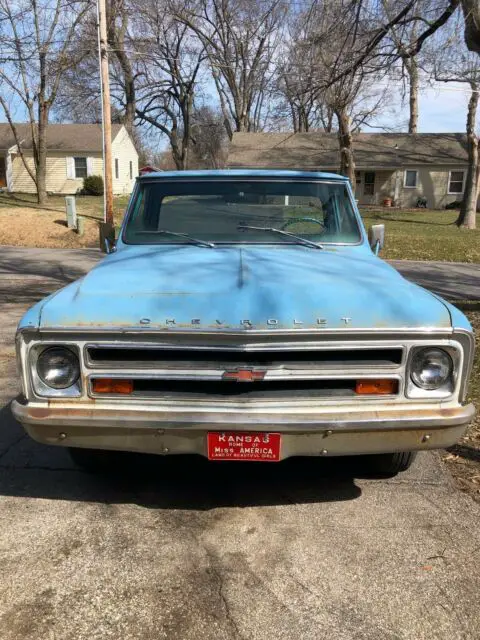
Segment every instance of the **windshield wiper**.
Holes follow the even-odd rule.
[[[301,244],[307,246],[313,247],[319,249],[324,249],[323,245],[317,243],[302,237],[283,230],[272,227],[261,227],[246,225],[239,225],[236,229],[240,231],[253,230],[260,231],[277,233],[285,236],[290,237],[296,240]]]
[[[184,233],[176,232],[165,229],[161,230],[141,231],[137,231],[137,234],[141,234],[170,235],[187,239],[191,242],[197,245],[211,248],[215,248],[216,244],[196,238]]]

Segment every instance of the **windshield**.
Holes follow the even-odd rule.
[[[183,181],[160,181],[140,182],[132,203],[123,238],[127,244],[179,244],[195,242],[200,245],[230,243],[299,244],[302,238],[322,245],[330,243],[358,243],[361,239],[360,231],[345,184],[340,182],[316,181],[241,181],[237,180]]]

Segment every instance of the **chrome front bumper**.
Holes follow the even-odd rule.
[[[281,457],[327,455],[352,455],[451,447],[460,438],[475,414],[473,405],[439,408],[387,407],[375,410],[365,408],[348,411],[334,411],[332,407],[319,411],[309,410],[304,412],[299,408],[295,411],[233,409],[210,411],[204,406],[181,408],[177,405],[162,407],[148,405],[104,407],[97,403],[55,404],[32,404],[13,401],[12,407],[13,414],[33,439],[46,444],[164,454],[207,454],[206,435],[207,431],[235,431],[278,432],[282,434]]]

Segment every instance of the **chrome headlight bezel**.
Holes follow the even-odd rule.
[[[42,397],[80,397],[82,392],[81,381],[81,363],[79,351],[76,345],[56,343],[36,344],[30,351],[30,368],[33,390],[36,395]],[[40,374],[38,368],[39,359],[47,352],[56,349],[60,349],[71,353],[77,360],[78,375],[71,385],[64,387],[58,387],[50,386]]]
[[[406,395],[410,398],[430,398],[441,399],[450,397],[455,392],[461,365],[461,351],[449,345],[433,345],[423,345],[411,348],[409,355],[406,371]],[[450,373],[443,383],[440,386],[428,388],[427,386],[422,386],[416,381],[413,369],[421,353],[431,351],[439,351],[444,353],[451,366]]]

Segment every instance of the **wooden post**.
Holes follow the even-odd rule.
[[[103,155],[104,165],[104,221],[106,225],[113,225],[113,200],[112,177],[111,122],[110,90],[109,81],[108,46],[107,39],[106,4],[106,0],[97,0],[98,32],[101,84],[102,102]]]

